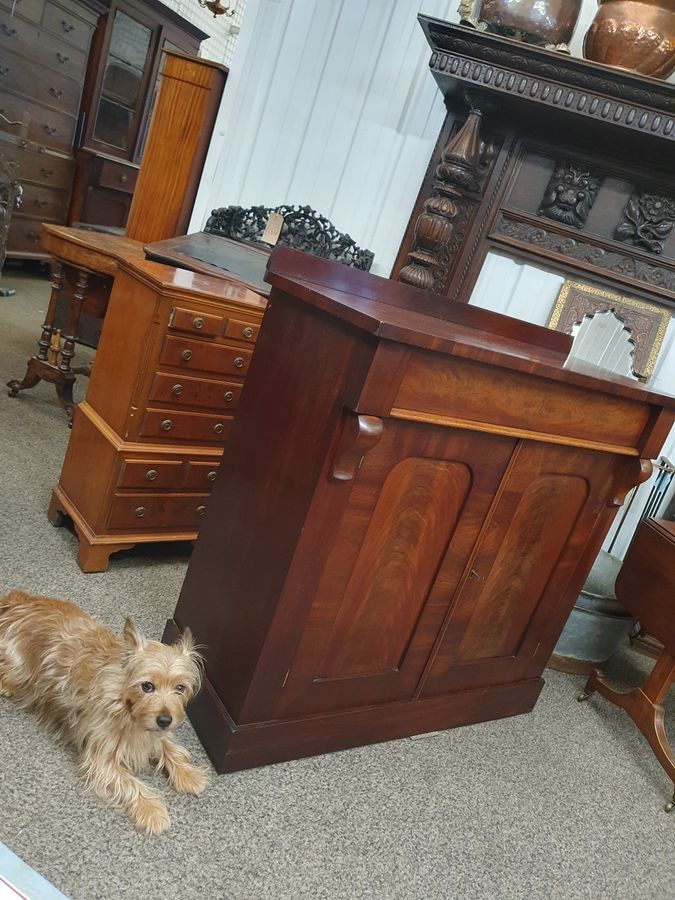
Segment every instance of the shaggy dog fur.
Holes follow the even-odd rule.
[[[125,810],[139,829],[152,834],[166,830],[171,822],[161,797],[135,776],[150,762],[165,771],[174,790],[198,795],[206,785],[204,772],[189,764],[189,754],[171,740],[171,733],[184,721],[186,703],[200,688],[200,660],[188,630],[173,647],[143,638],[130,619],[125,622],[121,638],[70,602],[15,591],[0,599],[0,693],[10,697],[20,706],[31,707],[77,750],[78,767],[87,784],[99,797]]]

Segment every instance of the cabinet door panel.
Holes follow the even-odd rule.
[[[516,443],[511,439],[388,420],[380,442],[367,453],[351,487],[326,483],[314,503],[325,503],[327,491],[350,490],[339,520],[319,542],[328,548],[315,579],[291,575],[292,590],[306,593],[293,596],[299,614],[307,618],[295,653],[288,647],[290,671],[274,714],[300,714],[358,703],[368,703],[413,696],[471,551]]]
[[[559,631],[558,622],[564,622],[579,586],[573,580],[585,541],[579,535],[588,535],[603,507],[602,497],[614,464],[608,455],[540,444],[522,444],[482,532],[468,574],[460,586],[422,693],[427,694],[500,682],[525,676],[533,655],[542,650],[542,636],[550,635],[551,649]]]

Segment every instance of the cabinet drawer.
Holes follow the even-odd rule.
[[[35,78],[35,64],[17,54],[6,52],[0,64],[0,88],[16,92],[69,115],[76,116],[78,110],[81,88],[75,80],[56,72],[50,72],[47,78]]]
[[[167,336],[160,360],[160,364],[178,367],[185,369],[212,372],[224,375],[244,375],[248,368],[252,351],[238,347],[216,344],[210,344],[176,336]]]
[[[19,162],[20,179],[26,189],[25,182],[29,181],[38,184],[70,191],[74,166],[73,158],[59,156],[45,152],[37,152],[25,150]]]
[[[40,244],[41,230],[40,220],[20,217],[14,215],[11,221],[7,243],[7,251],[9,255],[20,254],[34,257],[47,255],[42,249]]]
[[[52,220],[65,221],[67,209],[68,193],[56,189],[29,183],[25,183],[20,214],[40,218],[41,221]]]
[[[209,494],[185,494],[179,495],[139,494],[115,494],[111,507],[107,524],[107,528],[139,532],[157,529],[168,529],[178,531],[196,531],[205,512],[205,505]]]
[[[169,442],[180,441],[188,441],[198,443],[211,442],[221,444],[226,440],[232,420],[231,416],[206,414],[152,409],[148,408],[145,413],[141,427],[140,436],[148,438],[162,438]]]
[[[10,12],[14,12],[38,24],[41,22],[45,3],[45,0],[0,0],[0,7]]]
[[[85,51],[88,49],[91,33],[90,25],[70,12],[50,2],[46,8],[43,21],[43,27],[70,44]]]
[[[87,54],[80,49],[67,43],[60,38],[38,29],[33,25],[0,9],[0,58],[4,58],[6,52],[17,52],[27,57],[37,66],[45,65],[57,72],[77,78],[83,76]],[[48,78],[46,73],[36,71],[35,77]]]
[[[43,107],[38,104],[8,93],[2,92],[0,96],[0,112],[5,116],[13,121],[23,121],[24,114],[28,113],[29,118],[27,138],[40,145],[44,145],[51,148],[67,151],[71,148],[76,124],[75,118],[64,113]]]
[[[179,406],[194,406],[232,410],[236,407],[243,385],[235,383],[189,377],[182,374],[176,375],[158,374],[155,378],[149,395],[150,400],[164,404],[175,404]]]
[[[132,194],[135,188],[138,176],[138,168],[120,162],[104,159],[102,159],[98,182],[101,187],[105,187],[125,193]]]
[[[226,322],[223,317],[206,314],[198,311],[177,307],[173,307],[169,323],[169,329],[188,332],[202,336],[216,336],[222,333]]]
[[[184,467],[182,461],[178,460],[164,461],[151,460],[124,459],[118,482],[118,487],[129,488],[140,488],[158,490],[176,489],[182,486]]]
[[[191,490],[210,490],[216,478],[219,467],[218,463],[198,461],[200,462],[188,462],[187,472],[184,484],[184,487]]]
[[[252,343],[256,341],[260,327],[259,323],[250,322],[234,319],[229,319],[225,331],[225,336],[232,339],[243,340]]]

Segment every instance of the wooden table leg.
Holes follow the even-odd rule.
[[[89,374],[91,368],[88,364],[78,368],[72,367],[71,362],[75,354],[75,340],[89,280],[89,273],[82,269],[78,269],[75,289],[70,304],[68,324],[58,366],[48,361],[48,353],[54,329],[54,322],[57,300],[65,282],[65,269],[59,261],[55,260],[53,264],[50,301],[38,345],[37,355],[28,361],[26,373],[22,381],[12,380],[7,383],[9,397],[14,397],[21,391],[34,387],[42,380],[55,385],[58,400],[68,416],[68,424],[71,425],[74,407],[73,390],[76,373]]]
[[[671,780],[675,783],[675,756],[666,735],[664,725],[664,711],[662,702],[675,678],[675,657],[664,650],[658,658],[651,672],[642,685],[636,689],[626,692],[617,691],[610,686],[599,670],[595,669],[589,678],[583,692],[578,699],[582,702],[596,692],[627,712],[649,743],[656,757]],[[670,812],[675,806],[675,793],[672,802],[665,808]]]

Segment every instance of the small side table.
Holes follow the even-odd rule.
[[[625,559],[616,583],[616,594],[622,605],[631,612],[646,630],[663,644],[663,649],[654,666],[652,671],[641,686],[629,692],[620,692],[612,689],[597,668],[591,675],[579,700],[584,701],[595,691],[626,711],[646,738],[659,762],[675,785],[675,755],[664,730],[664,711],[662,702],[675,678],[675,522],[648,518],[639,527]],[[675,808],[675,791],[672,799],[664,808],[669,812]]]

